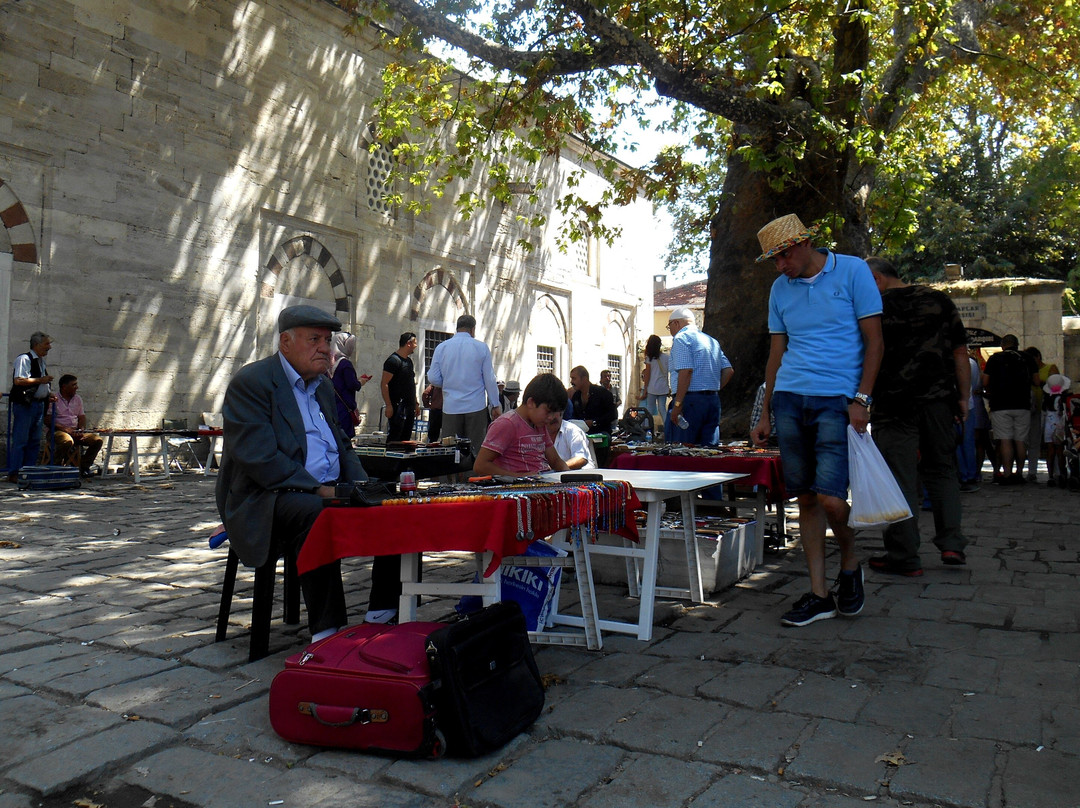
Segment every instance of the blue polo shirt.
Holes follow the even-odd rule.
[[[864,349],[859,319],[882,314],[882,302],[869,267],[861,258],[818,250],[827,257],[825,266],[815,277],[790,279],[782,274],[773,283],[770,294],[768,323],[770,334],[787,335],[788,342],[777,376],[774,390],[819,396],[854,396],[861,378]]]

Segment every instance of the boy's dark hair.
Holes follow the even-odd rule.
[[[64,374],[59,378],[58,386],[61,388],[68,384],[69,382],[76,381],[77,377],[71,374]]]
[[[412,339],[416,337],[416,334],[412,332],[405,332],[400,335],[399,341],[399,348],[404,346]]]
[[[567,392],[560,379],[552,373],[544,373],[536,376],[527,384],[520,399],[524,404],[531,398],[536,406],[547,404],[550,410],[563,411],[567,404]]]
[[[895,266],[888,260],[877,256],[867,257],[866,262],[871,269],[887,277],[895,278],[899,278],[899,273]]]

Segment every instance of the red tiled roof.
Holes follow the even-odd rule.
[[[658,308],[666,308],[678,306],[688,306],[692,308],[704,308],[707,284],[707,278],[686,284],[655,291],[653,305]]]

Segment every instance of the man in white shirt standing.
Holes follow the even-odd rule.
[[[436,346],[428,373],[428,381],[443,390],[443,434],[469,437],[474,459],[481,446],[491,417],[498,418],[502,413],[490,349],[475,337],[476,319],[470,315],[462,315],[457,321],[455,336]],[[492,409],[489,417],[489,404]]]

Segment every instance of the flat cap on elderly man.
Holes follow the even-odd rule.
[[[314,306],[308,305],[297,305],[285,308],[280,313],[278,319],[278,329],[279,333],[298,327],[328,328],[334,331],[342,330],[342,323],[334,316]]]

